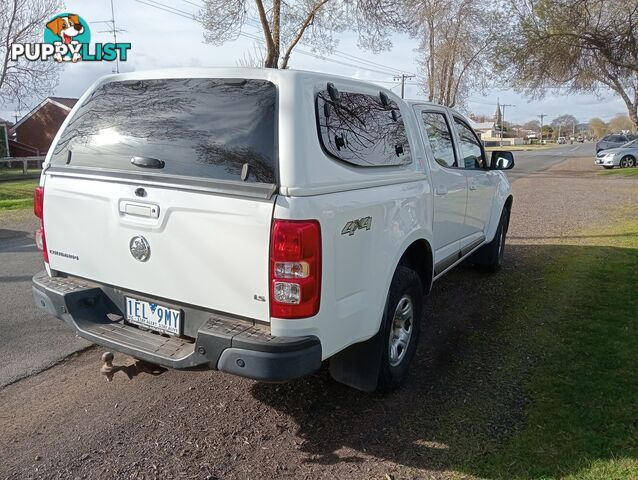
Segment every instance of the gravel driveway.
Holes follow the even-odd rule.
[[[581,244],[589,240],[578,233],[608,220],[616,207],[636,195],[636,180],[597,175],[590,158],[569,160],[549,170],[514,182],[515,198],[504,270],[496,275],[488,275],[463,266],[437,283],[428,301],[424,331],[408,386],[388,396],[362,394],[331,381],[325,371],[282,385],[259,383],[215,372],[139,372],[130,379],[120,371],[109,385],[98,374],[101,349],[94,348],[39,374],[0,390],[0,478],[238,478],[456,478],[473,472],[458,473],[458,468],[468,456],[480,455],[485,444],[496,441],[521,422],[525,399],[521,391],[522,372],[509,372],[498,360],[504,344],[490,333],[508,319],[502,315],[507,305],[525,297],[525,284],[538,278],[541,263],[554,244]],[[131,359],[116,354],[116,363],[133,364]]]

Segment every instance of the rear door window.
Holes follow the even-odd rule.
[[[399,166],[410,164],[412,160],[404,122],[397,103],[389,99],[384,105],[379,95],[345,92],[339,93],[338,99],[333,100],[326,89],[317,94],[317,112],[319,135],[323,148],[333,157],[356,166],[367,167]]]
[[[158,79],[112,82],[100,86],[84,102],[66,127],[53,152],[51,165],[174,176],[195,177],[206,180],[230,180],[272,184],[276,183],[277,162],[276,121],[277,95],[276,87],[270,81],[249,79]],[[164,168],[142,168],[130,162],[134,156],[162,160]]]

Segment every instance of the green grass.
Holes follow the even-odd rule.
[[[22,168],[16,169],[0,168],[0,178],[19,177],[24,175]],[[39,168],[29,168],[27,171],[27,175],[38,175],[43,171]]]
[[[521,346],[532,355],[536,363],[524,385],[527,402],[524,425],[504,442],[491,445],[487,454],[473,459],[460,469],[486,478],[529,479],[638,479],[638,317],[638,220],[626,216],[605,231],[591,232],[593,246],[560,246],[540,281],[527,286],[532,291],[526,302],[510,313],[512,326],[523,333]]]
[[[612,175],[626,177],[634,177],[638,176],[638,167],[633,167],[635,168],[625,168],[621,169],[619,168],[615,168],[611,170],[604,171],[603,174],[606,175]]]
[[[31,180],[25,180],[6,182],[0,182],[0,210],[6,210],[26,208],[31,208],[33,204],[33,193],[38,184],[38,179],[33,179]]]

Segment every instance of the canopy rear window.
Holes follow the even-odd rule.
[[[277,164],[276,129],[277,88],[267,80],[224,79],[159,79],[112,82],[99,87],[85,101],[68,124],[54,150],[51,160],[52,165],[75,167],[86,167],[135,173],[196,177],[203,179],[275,184]],[[133,156],[160,160],[148,162],[146,168],[132,163]]]

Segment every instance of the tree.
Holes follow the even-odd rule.
[[[0,10],[0,104],[13,103],[19,109],[28,99],[49,94],[57,84],[60,67],[54,62],[30,61],[22,58],[17,61],[10,61],[10,46],[15,43],[42,43],[42,37],[46,22],[61,9],[61,3],[57,0],[3,0]]]
[[[568,114],[564,114],[552,120],[551,125],[556,133],[556,137],[563,136],[567,133],[571,134],[575,132],[576,126],[578,124],[578,120],[572,115]]]
[[[508,75],[515,86],[528,91],[533,97],[541,97],[549,90],[565,86],[568,92],[597,92],[602,88],[609,88],[621,97],[634,124],[638,126],[638,0],[505,0],[512,20],[511,29],[507,34],[509,41],[500,44],[497,63],[499,70]]]
[[[601,138],[605,136],[609,131],[607,124],[600,118],[594,117],[589,122],[589,127],[594,137]]]
[[[349,30],[358,31],[360,47],[375,51],[391,48],[390,34],[393,28],[405,28],[409,22],[405,17],[402,4],[388,0],[293,0],[286,2],[279,0],[255,0],[254,10],[249,0],[204,0],[204,7],[200,13],[205,32],[205,39],[209,44],[220,45],[238,37],[246,25],[259,26],[264,41],[263,66],[270,68],[288,68],[292,51],[300,44],[307,44],[314,50],[331,52],[338,42],[334,35]]]
[[[628,116],[624,115],[616,115],[609,121],[608,126],[610,132],[619,133],[625,131],[629,131],[631,132],[635,130],[635,126]]]
[[[414,3],[415,17],[417,21],[416,33],[421,39],[418,50],[419,54],[418,59],[424,92],[430,101],[452,107],[464,103],[471,90],[484,88],[487,84],[490,49],[496,40],[492,25],[498,24],[496,14],[486,7],[489,3],[476,0],[421,0]]]
[[[532,120],[523,124],[522,127],[523,129],[530,130],[536,132],[540,131],[540,121],[536,120]]]

